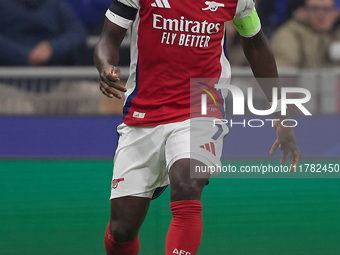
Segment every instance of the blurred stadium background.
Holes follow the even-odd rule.
[[[94,255],[105,254],[103,240],[110,209],[109,197],[114,153],[117,142],[116,127],[122,120],[120,116],[123,100],[106,99],[98,90],[98,73],[92,65],[92,53],[101,27],[96,22],[95,33],[87,36],[87,51],[84,57],[84,66],[70,67],[0,67],[0,254],[11,255],[70,254]],[[238,178],[214,178],[205,189],[202,200],[204,205],[203,211],[204,231],[198,254],[271,255],[336,255],[340,254],[340,174],[321,176],[314,174],[307,174],[297,178],[286,175],[284,179],[276,176],[253,178],[245,175]],[[294,86],[304,87],[311,91],[312,99],[306,106],[313,114],[312,118],[303,116],[293,108],[293,116],[299,123],[295,130],[303,158],[302,164],[340,164],[340,72],[338,68],[318,69],[306,69],[282,68],[279,75],[293,82]],[[223,154],[223,163],[235,166],[269,164],[278,165],[280,153],[268,158],[268,152],[276,136],[272,128],[237,128],[232,129],[225,141],[226,145]],[[166,233],[171,217],[169,206],[169,188],[163,195],[151,203],[149,213],[140,233],[141,255],[155,255],[164,254]],[[248,67],[233,67],[232,72],[233,82],[243,89],[253,83],[251,72]],[[122,45],[120,62],[123,80],[127,78],[129,57],[129,37],[127,36]],[[263,16],[269,20],[268,31],[279,24],[279,16],[272,14]],[[263,97],[255,98],[256,105],[264,105]],[[78,6],[81,1],[68,1]],[[269,8],[268,1],[260,1]]]

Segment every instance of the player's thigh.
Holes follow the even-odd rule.
[[[143,197],[128,196],[124,197],[116,198],[111,200],[111,212],[110,227],[111,233],[115,241],[121,242],[128,241],[134,239],[137,235],[140,228],[147,214],[150,203],[150,199]]]
[[[200,166],[204,166],[204,163],[194,159],[187,158],[183,158],[174,162],[170,168],[169,172],[169,176],[171,189],[171,201],[188,200],[200,200],[202,191],[204,187],[207,183],[210,177],[210,173],[206,173],[199,176],[199,178],[194,178],[191,176],[191,172],[196,165]]]
[[[196,118],[176,123],[171,126],[172,130],[171,134],[167,140],[167,143],[165,148],[166,154],[167,167],[169,172],[170,182],[172,190],[171,193],[172,200],[189,199],[199,199],[203,188],[210,176],[210,171],[197,171],[201,169],[209,169],[209,167],[219,165],[221,164],[220,160],[222,152],[223,142],[224,136],[228,133],[228,129],[226,126],[218,125],[213,125],[213,118]]]

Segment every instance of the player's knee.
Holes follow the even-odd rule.
[[[191,180],[186,182],[184,181],[180,181],[172,184],[171,186],[171,190],[172,198],[176,200],[195,199],[199,199],[201,195],[204,185],[201,181],[197,180]]]
[[[129,241],[135,239],[138,233],[138,230],[124,226],[118,223],[112,223],[110,228],[111,234],[113,238],[116,242],[124,242]]]
[[[169,173],[170,177],[171,193],[171,198],[174,202],[174,200],[200,200],[201,194],[204,186],[209,178],[191,178],[190,173],[190,167],[192,163],[198,163],[188,159],[184,159],[175,162],[171,168]]]

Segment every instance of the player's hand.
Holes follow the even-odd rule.
[[[292,173],[296,169],[299,164],[301,156],[300,151],[296,142],[294,131],[292,127],[286,127],[282,126],[280,122],[276,121],[275,123],[274,121],[274,127],[276,131],[277,137],[277,138],[270,150],[270,155],[273,155],[277,148],[279,147],[283,152],[280,162],[282,166],[284,164],[287,158],[288,154],[290,154],[290,170]]]
[[[120,81],[120,70],[118,67],[110,66],[103,69],[100,74],[100,89],[103,94],[110,98],[117,97],[115,98],[121,99],[121,94],[117,91],[126,92],[126,88],[121,84],[119,83]]]
[[[33,66],[42,65],[46,64],[51,58],[53,54],[53,51],[51,46],[49,42],[47,41],[43,41],[39,43],[30,51],[28,58],[28,64]]]

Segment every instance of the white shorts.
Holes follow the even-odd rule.
[[[156,188],[163,187],[169,184],[168,172],[174,162],[180,159],[187,158],[195,159],[207,165],[215,165],[220,164],[224,137],[229,131],[226,125],[219,125],[219,127],[213,127],[213,118],[196,118],[179,122],[164,124],[156,126],[148,127],[128,126],[123,123],[116,128],[119,135],[119,139],[114,161],[113,175],[111,189],[111,195],[110,199],[126,196],[134,196],[152,198],[155,192]]]

